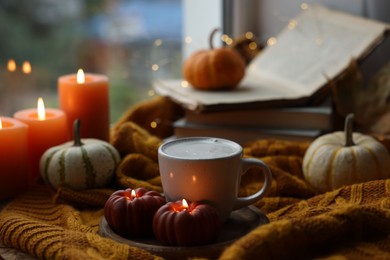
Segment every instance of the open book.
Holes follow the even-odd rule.
[[[276,44],[267,46],[258,56],[254,58],[248,67],[244,78],[236,89],[228,91],[203,91],[195,90],[190,86],[182,87],[183,79],[160,79],[155,81],[154,88],[158,94],[168,96],[182,105],[187,109],[203,111],[283,106],[306,105],[314,105],[322,100],[329,94],[328,79],[335,79],[347,68],[352,59],[363,61],[383,42],[390,27],[389,24],[379,22],[329,9],[320,5],[312,4],[307,10],[303,10],[276,38]]]

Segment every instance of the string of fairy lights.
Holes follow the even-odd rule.
[[[244,34],[244,37],[249,40],[247,44],[248,50],[255,50],[258,48],[258,44],[253,33],[249,31]],[[234,43],[234,39],[227,34],[223,34],[219,37],[221,41],[228,46],[230,46]],[[162,67],[164,60],[159,61],[151,65],[151,70],[156,73]],[[298,25],[298,21],[294,19],[290,19],[287,24],[287,28],[291,30],[296,29]],[[271,35],[266,41],[266,46],[272,46],[277,44],[277,38]],[[191,36],[185,36],[183,42],[186,44],[192,44],[193,40]],[[154,43],[154,47],[159,47],[163,45],[163,39],[157,39]],[[300,3],[300,9],[304,11],[309,8],[309,3]],[[187,83],[184,79],[180,85],[185,88],[189,86],[188,81]],[[318,45],[322,43],[322,39],[318,38],[315,41]],[[148,95],[155,95],[155,91],[151,91]]]
[[[258,43],[253,32],[248,31],[243,35],[247,40],[247,46],[249,50],[256,50],[258,47]],[[220,39],[226,46],[230,46],[234,43],[234,39],[230,37],[230,36],[226,34],[221,34]],[[295,19],[290,19],[287,23],[287,29],[293,30],[298,28],[298,21]],[[161,60],[152,64],[151,67],[152,72],[158,72],[163,65],[163,61]],[[277,38],[274,36],[270,36],[266,41],[266,46],[272,46],[277,44]],[[157,128],[161,123],[168,124],[166,123],[172,124],[172,122],[163,122],[162,123],[160,119],[156,119],[150,123],[150,128]],[[183,40],[184,44],[192,44],[193,40],[191,36],[185,36]],[[309,9],[309,4],[304,2],[300,4],[300,10],[305,11]],[[182,88],[187,88],[190,86],[188,82],[183,79],[180,84]],[[163,46],[163,40],[159,39],[155,41],[154,46],[157,47]],[[317,37],[314,42],[315,44],[320,45],[323,43],[323,39],[321,37]],[[148,91],[148,96],[152,97],[156,95],[156,92],[152,89]]]
[[[22,72],[25,74],[29,74],[33,71],[31,65],[29,61],[24,61],[19,67],[14,59],[9,59],[7,65],[7,69],[9,72],[13,72],[17,71],[20,67]],[[246,44],[248,49],[253,51],[257,49],[259,45],[253,32],[248,31],[242,36],[248,40]],[[171,61],[166,57],[154,62],[149,66],[147,66],[151,71],[154,76],[158,71]],[[235,39],[226,34],[223,34],[219,37],[222,43],[227,46],[233,46]],[[160,119],[157,118],[150,123],[150,128],[156,128],[160,125],[169,123],[170,124],[173,122],[164,122]],[[298,28],[298,23],[296,19],[292,19],[287,22],[287,28],[291,30]],[[267,46],[272,46],[277,44],[277,38],[271,35],[266,41],[264,45]],[[157,49],[164,46],[165,42],[163,39],[156,39],[153,44],[153,47]],[[192,44],[195,42],[191,36],[186,36],[182,39],[184,44]],[[148,97],[152,97],[156,96],[156,91],[152,88],[146,92]],[[300,3],[300,9],[304,11],[309,8],[309,4],[305,3]],[[181,87],[188,88],[190,84],[185,80],[181,80]],[[322,44],[322,40],[319,36],[314,42],[319,45]]]

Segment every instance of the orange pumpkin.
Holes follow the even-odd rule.
[[[241,55],[233,48],[222,47],[214,49],[212,43],[213,37],[218,30],[218,28],[211,33],[209,42],[210,46],[210,50],[199,50],[188,57],[183,66],[183,73],[184,77],[195,89],[204,90],[211,90],[230,89],[235,88],[244,76],[246,65]]]

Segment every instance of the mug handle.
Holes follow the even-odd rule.
[[[243,167],[242,171],[241,176],[249,170],[250,168],[255,167],[259,167],[263,169],[264,177],[264,182],[260,190],[259,189],[256,193],[246,197],[237,197],[235,202],[234,209],[234,210],[239,209],[243,207],[248,206],[259,200],[271,187],[272,174],[271,171],[267,165],[262,161],[258,159],[252,158],[241,158],[242,163]]]

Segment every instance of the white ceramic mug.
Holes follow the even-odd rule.
[[[181,138],[166,142],[159,147],[158,154],[159,166],[162,184],[165,196],[168,201],[174,201],[184,199],[209,203],[216,207],[223,222],[227,219],[232,211],[252,204],[261,198],[271,186],[272,175],[270,170],[264,162],[258,159],[252,158],[242,158],[243,149],[240,145],[232,141],[220,138],[204,137],[191,137],[189,138]],[[241,176],[251,167],[259,167],[263,169],[262,173],[264,176],[264,184],[255,194],[245,197],[238,197],[238,191],[241,180]]]

